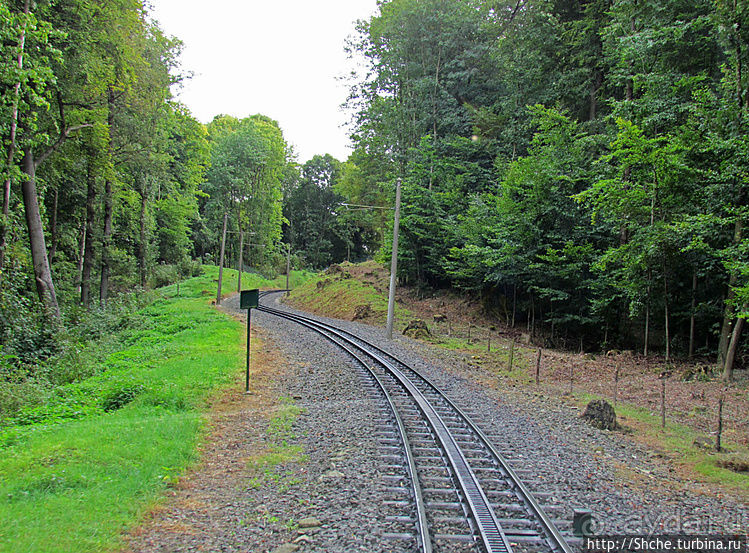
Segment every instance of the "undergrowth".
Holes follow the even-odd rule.
[[[146,307],[121,310],[120,314],[103,313],[94,339],[73,339],[67,351],[49,358],[36,372],[16,372],[0,384],[4,412],[0,426],[0,552],[86,552],[113,550],[122,546],[123,532],[138,522],[166,488],[176,485],[182,473],[194,461],[204,422],[203,414],[211,396],[240,378],[244,364],[244,325],[209,307],[216,294],[217,269],[208,267],[203,275],[159,290]],[[260,277],[244,275],[244,287],[282,287],[276,282],[263,281]],[[225,270],[225,293],[236,287],[237,271]]]

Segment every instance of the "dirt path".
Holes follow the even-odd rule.
[[[239,380],[224,394],[217,398],[211,407],[207,417],[208,430],[199,449],[201,461],[185,475],[152,511],[147,520],[128,536],[129,546],[122,553],[166,551],[247,551],[243,542],[237,541],[235,529],[243,527],[250,513],[254,513],[258,505],[242,491],[247,488],[249,477],[248,466],[253,459],[267,451],[266,438],[269,421],[278,408],[279,385],[288,375],[289,365],[267,335],[261,329],[253,328],[253,340],[260,340],[262,347],[253,352],[251,375],[251,394],[244,394],[245,380]]]

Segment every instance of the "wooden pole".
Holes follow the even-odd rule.
[[[535,376],[536,380],[536,385],[540,385],[540,370],[542,354],[542,350],[540,347],[538,350],[536,364],[536,372]]]
[[[722,448],[721,445],[721,441],[723,426],[723,413],[724,399],[724,395],[721,395],[718,404],[718,427],[716,437],[716,451],[720,452]]]
[[[251,351],[251,313],[253,309],[249,308],[247,314],[247,346],[246,344],[247,351],[246,374],[246,392],[249,392],[250,367]]]
[[[616,409],[617,403],[618,391],[618,387],[620,372],[620,363],[617,363],[617,366],[615,371],[614,382],[614,406]]]
[[[515,344],[515,340],[513,339],[511,343],[510,349],[509,360],[509,369],[510,373],[513,369],[514,356]]]
[[[242,264],[243,266],[242,259],[242,250],[244,250],[244,231],[240,229],[239,234],[239,271],[237,274],[237,292],[242,292]]]
[[[386,336],[388,340],[392,339],[394,319],[395,295],[397,265],[398,243],[400,213],[401,191],[401,180],[397,178],[396,185],[396,201],[394,219],[393,241],[391,259],[390,289],[389,290],[388,309],[386,327]]]
[[[286,277],[286,288],[287,292],[286,294],[288,297],[290,288],[289,284],[290,272],[290,244],[291,243],[287,244],[287,256]]]
[[[661,380],[661,424],[662,428],[665,428],[666,422],[665,416],[666,410],[665,404],[666,392],[665,394],[666,386],[666,380],[664,376]]]
[[[238,263],[238,286],[237,290],[238,294],[242,290],[241,285],[243,265],[244,232],[240,230],[240,243]]]

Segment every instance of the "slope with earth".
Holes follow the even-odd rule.
[[[644,356],[625,351],[574,353],[540,348],[532,344],[526,329],[510,328],[482,310],[481,301],[450,293],[440,293],[424,298],[417,289],[399,285],[396,294],[396,329],[402,330],[412,319],[421,319],[429,324],[432,345],[454,351],[462,368],[475,380],[488,388],[516,390],[524,394],[542,394],[548,401],[565,404],[581,412],[587,402],[595,398],[603,398],[616,405],[619,418],[629,438],[646,444],[654,454],[668,458],[691,479],[723,484],[749,494],[749,374],[738,370],[736,382],[724,383],[705,361],[666,361],[659,355]],[[361,264],[342,264],[293,291],[288,301],[292,305],[325,316],[353,319],[356,311],[370,311],[369,317],[355,317],[371,324],[383,324],[389,283],[387,271],[373,261]],[[709,444],[716,444],[719,398],[723,398],[722,453],[711,451]],[[662,378],[666,374],[666,428],[661,428]],[[536,386],[535,373],[539,349],[541,353],[539,382]],[[509,371],[509,357],[514,341],[513,370]],[[333,284],[347,288],[343,295]]]

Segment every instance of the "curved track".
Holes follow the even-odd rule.
[[[351,333],[314,319],[260,305],[257,310],[295,322],[321,334],[352,356],[366,371],[386,402],[398,437],[400,455],[409,487],[413,517],[403,517],[412,527],[417,550],[426,553],[443,550],[454,551],[458,542],[466,550],[496,553],[512,551],[512,543],[518,540],[536,545],[532,549],[571,553],[572,549],[508,462],[476,424],[426,377],[382,349]],[[519,518],[526,530],[508,536],[501,523],[509,517],[517,524]],[[424,499],[432,496],[452,497],[454,501]],[[443,516],[452,509],[462,513],[461,517]]]

